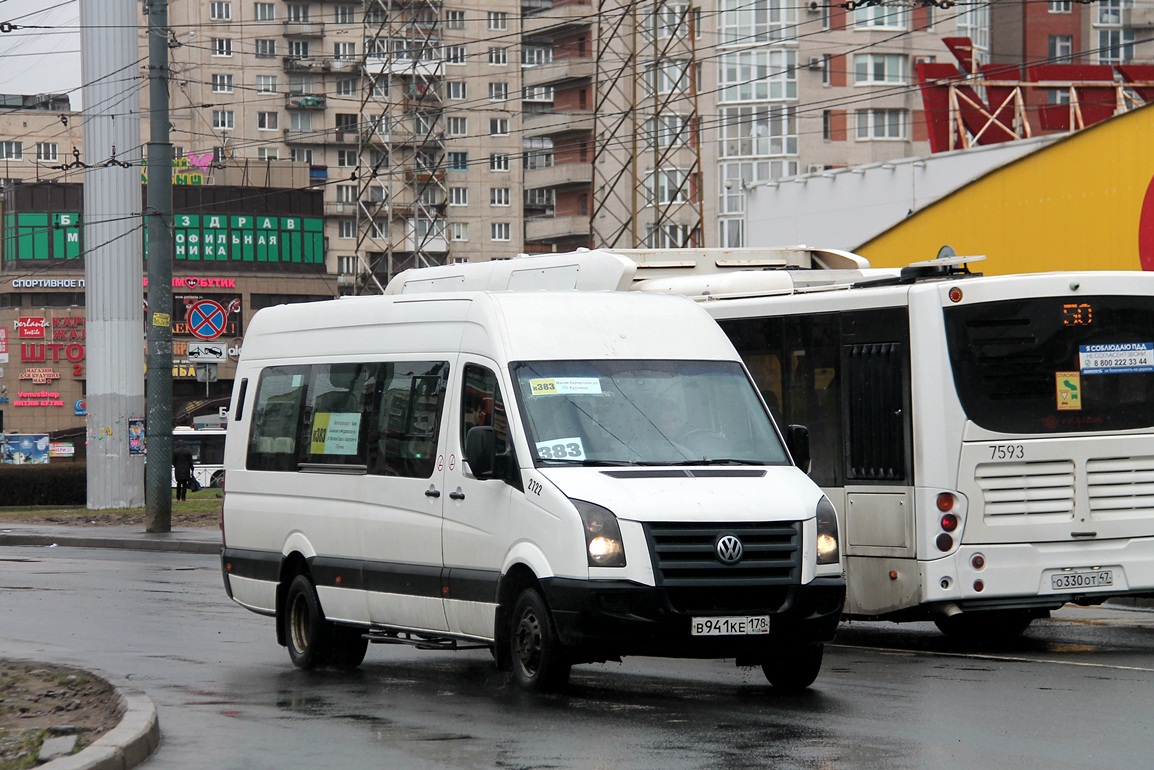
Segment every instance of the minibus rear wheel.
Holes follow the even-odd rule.
[[[315,588],[309,576],[301,574],[293,578],[286,595],[283,616],[284,634],[291,660],[296,667],[308,670],[324,664],[331,654],[334,632],[332,624],[324,618]]]
[[[519,687],[530,692],[549,692],[564,688],[568,681],[571,665],[563,645],[557,634],[548,608],[539,591],[534,588],[527,588],[518,596],[511,618],[509,645],[513,675]]]
[[[801,692],[813,684],[819,674],[823,659],[824,649],[823,644],[808,644],[796,648],[784,649],[762,663],[763,672],[774,690],[787,694]]]

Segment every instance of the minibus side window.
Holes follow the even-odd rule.
[[[250,470],[283,471],[294,471],[298,470],[301,417],[310,366],[287,366],[265,368],[260,377],[250,433],[246,468]]]
[[[448,362],[390,362],[381,365],[374,426],[369,443],[369,471],[374,474],[422,478],[430,478],[434,468],[449,367]]]
[[[478,426],[490,426],[495,428],[496,450],[498,456],[506,451],[508,436],[508,419],[496,374],[487,368],[474,364],[468,364],[464,370],[464,379],[461,428],[461,446],[465,446],[465,438],[469,429]]]
[[[319,465],[366,466],[367,460],[370,410],[376,395],[379,363],[335,363],[313,365],[306,403],[308,439],[304,454],[306,462]]]

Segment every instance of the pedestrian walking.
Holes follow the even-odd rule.
[[[192,454],[185,444],[183,440],[178,440],[173,451],[173,457],[172,461],[176,483],[176,500],[181,501],[187,500],[187,492],[192,483],[194,464]]]

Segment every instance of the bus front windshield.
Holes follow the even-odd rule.
[[[609,465],[786,464],[788,457],[766,411],[741,365],[735,362],[702,361],[598,360],[523,362],[510,367],[519,391],[520,406],[537,467],[568,465]]]

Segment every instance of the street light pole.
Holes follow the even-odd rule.
[[[146,532],[171,532],[172,495],[171,490],[171,461],[173,444],[172,393],[173,346],[172,341],[172,156],[169,116],[169,37],[167,0],[150,0],[148,7],[150,133],[147,148],[147,271],[148,277],[146,325],[148,358],[146,380],[148,461],[146,475]]]

